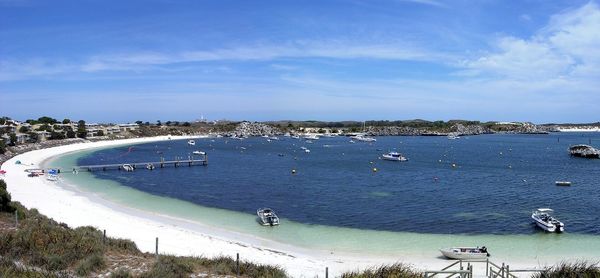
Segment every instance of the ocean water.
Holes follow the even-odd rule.
[[[284,137],[279,141],[267,142],[265,138],[251,138],[241,141],[220,138],[196,140],[196,146],[188,146],[185,140],[178,140],[93,150],[68,154],[51,161],[50,165],[68,169],[74,165],[158,161],[162,155],[166,159],[188,156],[194,150],[207,151],[210,165],[149,170],[139,169],[133,172],[108,171],[82,172],[75,176],[64,170],[64,178],[81,188],[123,205],[162,213],[302,247],[365,253],[394,254],[401,248],[403,253],[432,254],[440,247],[459,245],[488,245],[497,254],[511,254],[515,247],[523,250],[522,255],[537,259],[575,254],[579,257],[600,258],[600,229],[598,225],[600,204],[599,181],[600,160],[589,160],[569,157],[567,150],[569,145],[579,143],[600,143],[600,133],[562,133],[546,135],[482,135],[449,140],[444,137],[379,137],[376,143],[350,143],[347,137],[323,138],[312,143]],[[540,207],[551,207],[566,225],[567,234],[546,234],[535,227],[530,218],[531,211]],[[255,210],[261,207],[272,207],[282,219],[281,227],[262,227],[256,223]],[[380,155],[389,151],[399,151],[409,158],[409,162],[394,162],[379,160]],[[557,180],[568,180],[574,184],[570,187],[558,187],[553,183]],[[306,154],[300,147],[311,149]]]

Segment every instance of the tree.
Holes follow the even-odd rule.
[[[162,124],[160,120],[157,120],[157,124],[155,125],[160,126],[162,125]]]
[[[104,136],[105,135],[103,130],[100,130],[96,132],[96,135],[99,136]]]
[[[171,121],[167,121],[165,124],[168,126],[169,126],[173,123]]]
[[[144,122],[139,120],[135,122],[137,125],[142,125],[143,123]]]
[[[14,209],[11,205],[11,196],[9,192],[7,190],[7,186],[4,180],[0,180],[0,211],[5,212],[12,212],[15,210]]]
[[[29,138],[29,142],[34,143],[38,142],[39,138],[39,135],[37,133],[33,132],[28,132]]]
[[[17,144],[17,137],[15,133],[10,133],[9,138],[10,136],[10,141],[9,145],[14,146]]]
[[[56,130],[61,130],[64,128],[62,126],[58,125],[54,124],[56,125],[53,125],[53,129]]]
[[[0,139],[0,154],[4,154],[6,151],[6,144],[3,139]]]
[[[67,138],[74,138],[76,137],[76,133],[72,130],[68,130],[66,133]]]
[[[19,129],[20,134],[21,133],[25,133],[29,132],[29,128],[25,126],[21,126]]]
[[[50,134],[50,140],[56,140],[65,139],[65,135],[61,132],[57,132],[53,131]]]
[[[85,121],[83,120],[79,120],[81,121],[78,121],[77,133],[77,137],[82,138],[86,138],[87,134],[86,126],[85,125]]]
[[[39,123],[52,124],[58,123],[59,122],[55,119],[50,117],[44,116],[39,118],[38,117],[38,121]]]
[[[3,117],[1,118],[0,119],[0,125],[4,125],[6,123],[6,119],[7,118]]]
[[[183,125],[184,127],[188,127],[192,125],[188,122],[184,122]]]
[[[66,118],[64,120],[63,118],[62,124],[70,124],[71,122],[71,120]]]
[[[51,132],[52,130],[52,129],[48,124],[44,124],[42,125],[36,129],[38,130],[36,131],[44,131]]]

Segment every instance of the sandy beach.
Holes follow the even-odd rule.
[[[369,267],[398,262],[406,263],[422,270],[435,270],[443,268],[453,262],[442,258],[437,250],[445,244],[460,242],[484,242],[490,245],[494,242],[496,254],[492,259],[495,263],[507,262],[514,268],[530,268],[554,264],[564,258],[551,256],[539,257],[540,252],[549,248],[543,239],[535,239],[528,236],[517,235],[497,236],[458,236],[454,240],[448,239],[448,235],[410,234],[403,236],[403,248],[394,249],[393,255],[379,255],[371,253],[346,253],[335,250],[312,249],[263,238],[255,235],[231,230],[194,220],[137,208],[113,201],[97,194],[83,190],[76,185],[65,181],[51,182],[42,177],[32,178],[27,176],[25,169],[43,167],[45,162],[53,158],[64,154],[92,149],[170,140],[168,136],[162,137],[142,138],[74,144],[32,151],[14,157],[2,165],[2,170],[6,171],[5,179],[13,199],[20,202],[28,208],[36,208],[43,214],[72,227],[93,226],[101,230],[106,230],[108,236],[133,240],[142,251],[154,253],[155,249],[155,238],[159,237],[159,253],[166,254],[200,256],[208,257],[223,256],[235,257],[238,252],[241,259],[257,263],[282,266],[292,277],[324,277],[326,266],[332,278],[346,271],[363,269]],[[518,258],[511,256],[513,243],[527,250],[539,250]],[[478,275],[485,273],[485,264],[476,264],[475,269]],[[171,140],[184,139],[189,138],[172,136]],[[391,233],[376,234],[385,237]],[[15,164],[18,159],[22,164]],[[592,250],[592,258],[596,256]]]
[[[8,189],[15,201],[19,201],[28,208],[34,208],[57,221],[65,223],[72,227],[93,226],[101,230],[106,229],[109,236],[130,239],[134,241],[143,252],[155,252],[155,238],[159,236],[159,253],[168,254],[212,257],[221,255],[235,257],[236,253],[240,254],[241,259],[250,260],[256,263],[278,265],[284,268],[292,277],[306,277],[323,276],[328,266],[330,275],[336,275],[345,271],[399,261],[414,262],[415,266],[422,268],[437,268],[446,264],[446,261],[433,258],[428,261],[423,258],[407,258],[397,257],[393,258],[377,257],[368,258],[355,256],[350,254],[334,254],[323,251],[304,249],[243,234],[232,232],[198,223],[145,211],[139,210],[116,204],[89,193],[78,190],[72,185],[51,182],[42,177],[32,178],[27,176],[24,170],[30,168],[40,168],[44,161],[60,154],[96,148],[143,143],[155,141],[169,140],[168,136],[75,144],[28,152],[14,157],[1,166],[7,172],[4,178],[8,185]],[[171,139],[185,139],[185,137],[173,137]],[[18,159],[22,164],[14,164]]]

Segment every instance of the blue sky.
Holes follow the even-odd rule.
[[[203,115],[211,119],[258,120],[296,119],[301,120],[454,119],[549,122],[588,122],[600,120],[600,6],[594,1],[501,0],[457,1],[426,0],[354,1],[169,1],[163,0],[127,1],[58,1],[0,0],[0,114],[22,119],[46,115],[102,122],[122,122],[139,120],[193,120]]]

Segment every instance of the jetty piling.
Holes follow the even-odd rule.
[[[160,238],[156,237],[155,246],[155,251],[156,259],[158,262],[159,257],[158,248],[159,239]]]
[[[239,262],[239,253],[236,253],[236,277],[239,277],[240,273]]]

